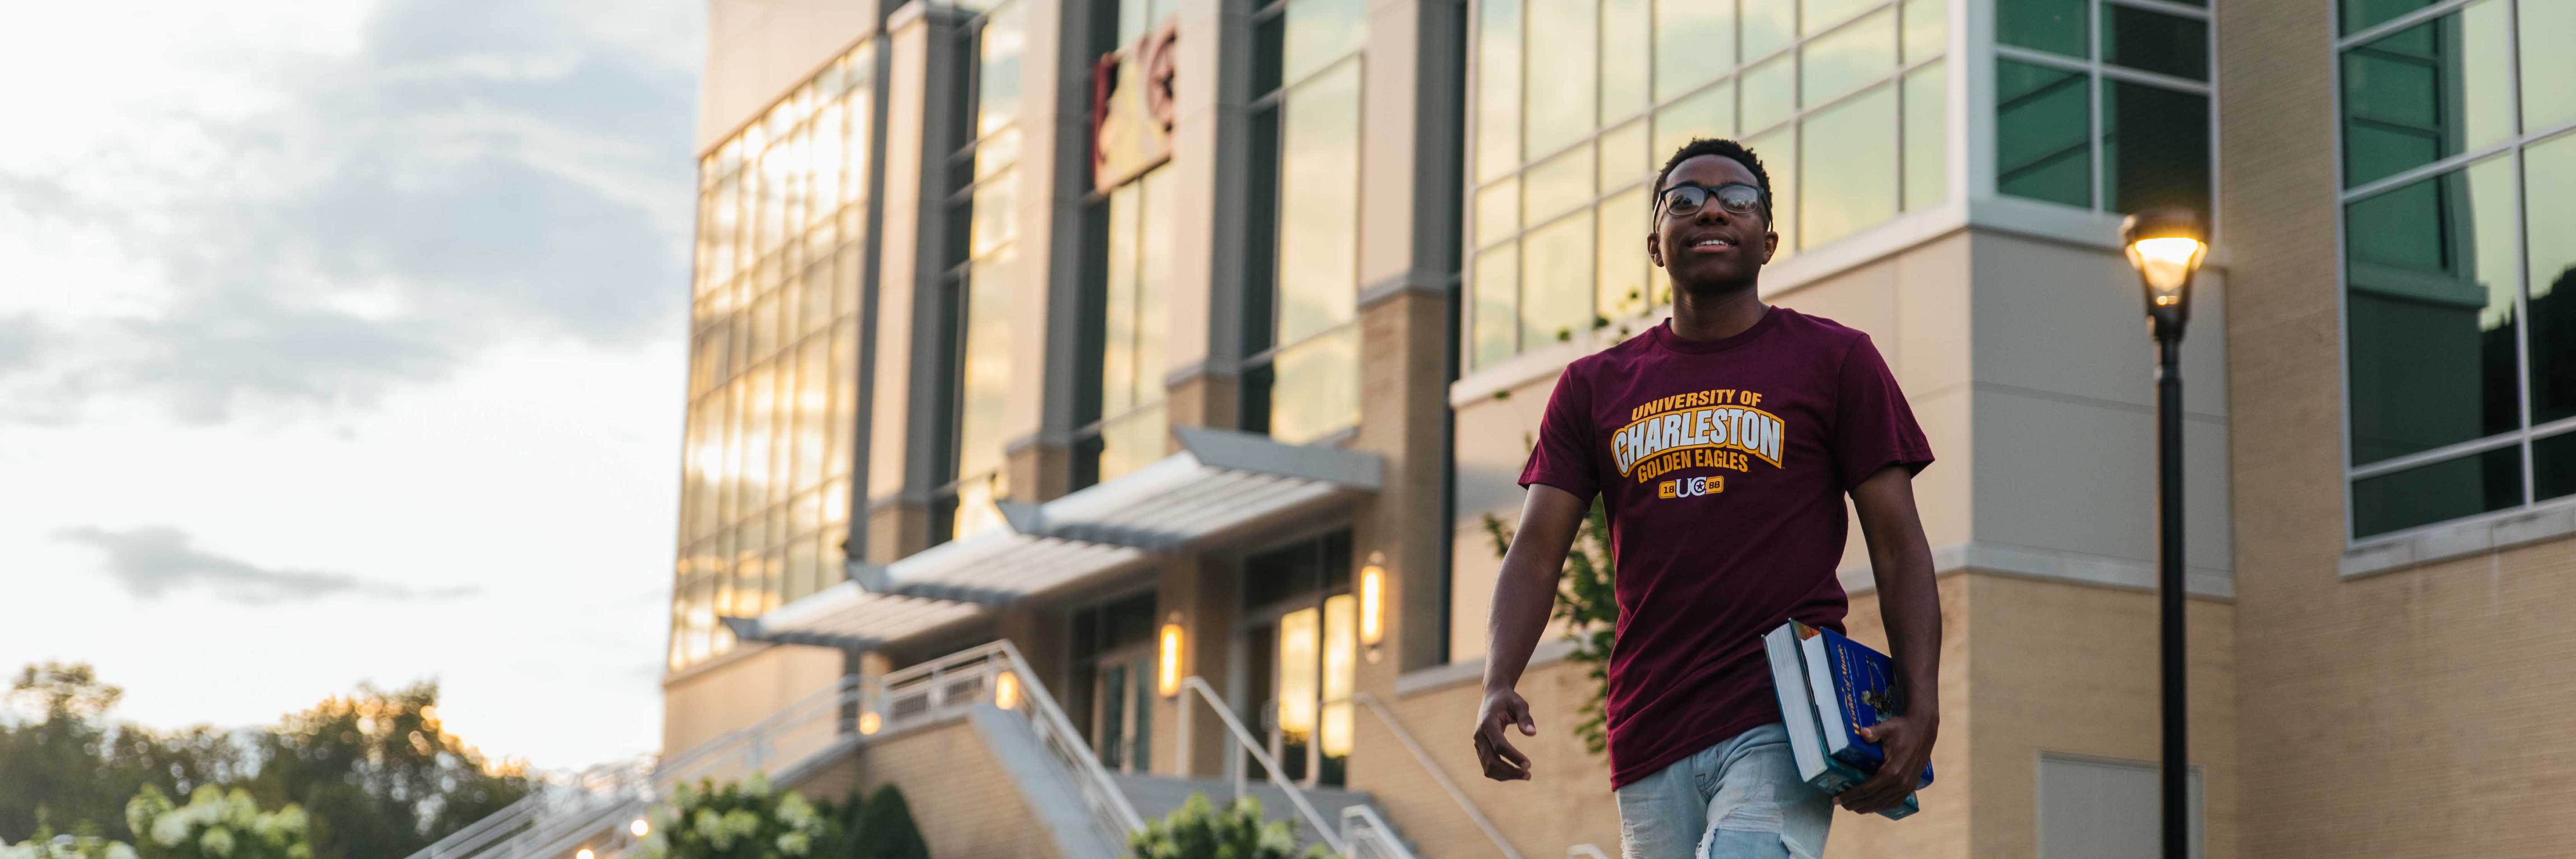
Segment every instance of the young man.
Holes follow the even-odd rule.
[[[1608,670],[1608,748],[1627,859],[1819,857],[1835,799],[1802,783],[1791,757],[1759,636],[1790,619],[1840,631],[1848,603],[1835,574],[1846,542],[1845,494],[1858,510],[1907,710],[1873,731],[1891,761],[1874,777],[1837,798],[1848,811],[1873,812],[1900,804],[1929,757],[1939,722],[1937,675],[1940,620],[1934,576],[1909,482],[1933,457],[1896,383],[1868,336],[1828,320],[1765,305],[1757,293],[1759,271],[1775,251],[1768,176],[1756,155],[1733,141],[1700,139],[1675,152],[1659,177],[1646,253],[1674,283],[1670,321],[1566,367],[1552,395],[1521,482],[1528,491],[1520,524],[1499,575],[1491,613],[1484,699],[1472,738],[1486,776],[1500,781],[1531,778],[1531,762],[1508,739],[1507,727],[1532,737],[1537,726],[1515,686],[1546,624],[1564,557],[1594,494],[1601,494],[1610,519],[1620,617]]]

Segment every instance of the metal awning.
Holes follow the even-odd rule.
[[[986,615],[985,608],[976,604],[865,591],[856,582],[843,582],[754,618],[728,617],[720,618],[739,640],[818,645],[862,649],[890,644],[964,625]]]
[[[1005,526],[931,548],[883,566],[852,561],[847,582],[735,626],[738,638],[794,642],[800,635],[816,643],[895,642],[979,615],[984,609],[1083,587],[1146,566],[1157,556],[1207,546],[1266,523],[1299,517],[1372,493],[1382,484],[1383,462],[1374,455],[1335,448],[1286,445],[1261,436],[1206,428],[1174,427],[1181,451],[1124,476],[1041,504],[1001,502]],[[949,619],[932,626],[919,626],[932,616]]]

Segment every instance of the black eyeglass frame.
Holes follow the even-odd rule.
[[[1659,190],[1654,199],[1654,215],[1660,218],[1668,207],[1673,192],[1685,189],[1699,189],[1713,199],[1722,198],[1720,193],[1724,188],[1739,187],[1750,189],[1755,193],[1757,210],[1767,225],[1771,219],[1771,203],[1768,193],[1756,185],[1739,182],[1728,182],[1713,186],[1689,182],[1678,182]],[[1754,212],[1742,212],[1736,214],[1754,214]]]

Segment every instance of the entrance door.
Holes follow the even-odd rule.
[[[1152,740],[1152,706],[1155,695],[1153,638],[1155,594],[1150,591],[1080,609],[1072,613],[1072,698],[1067,712],[1089,741],[1103,767],[1117,772],[1148,773]]]
[[[1343,786],[1354,731],[1352,702],[1357,660],[1357,602],[1349,591],[1350,542],[1345,531],[1248,557],[1245,567],[1246,637],[1243,641],[1254,713],[1267,736],[1268,750],[1287,778],[1309,785]],[[1247,760],[1245,765],[1258,774],[1258,762]]]

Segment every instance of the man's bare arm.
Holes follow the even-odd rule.
[[[1888,761],[1875,776],[1838,797],[1846,809],[1871,813],[1898,805],[1911,792],[1930,754],[1939,726],[1938,671],[1942,622],[1932,561],[1911,488],[1911,476],[1905,468],[1892,465],[1873,474],[1851,492],[1868,549],[1893,662],[1897,671],[1905,713],[1864,731],[1864,738],[1882,745]]]
[[[1530,761],[1506,739],[1505,728],[1517,725],[1524,735],[1535,735],[1536,727],[1526,702],[1514,689],[1546,627],[1569,547],[1589,507],[1587,502],[1564,490],[1543,484],[1531,484],[1528,489],[1521,518],[1498,575],[1491,607],[1484,679],[1485,695],[1472,739],[1486,776],[1500,781],[1530,778]]]

